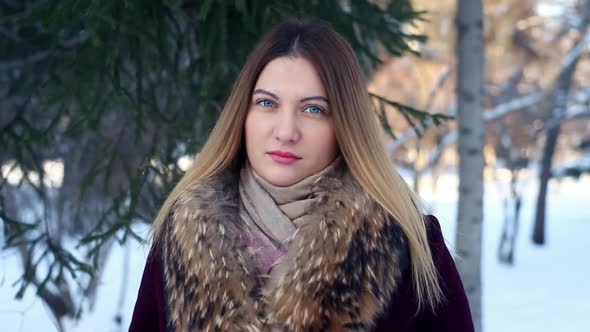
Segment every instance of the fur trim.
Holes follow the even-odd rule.
[[[171,331],[268,331],[272,330],[303,331],[369,331],[387,307],[399,285],[403,269],[409,269],[409,254],[403,233],[395,221],[375,202],[367,195],[344,167],[319,179],[316,184],[317,203],[289,244],[289,250],[273,268],[269,278],[261,289],[257,281],[253,254],[246,246],[247,229],[239,215],[238,173],[234,168],[193,186],[180,196],[171,209],[160,234],[156,234],[156,240],[161,251],[168,311],[168,326]]]

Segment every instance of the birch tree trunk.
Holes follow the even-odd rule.
[[[484,55],[483,30],[483,7],[482,0],[459,0],[456,19],[457,35],[456,53],[458,60],[457,100],[458,108],[459,136],[459,196],[456,249],[460,257],[457,263],[470,304],[476,331],[482,331],[481,302],[481,250],[483,206],[483,173],[484,161],[483,152],[485,136],[483,113],[483,77]]]

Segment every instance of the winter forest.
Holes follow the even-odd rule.
[[[494,332],[521,331],[590,331],[590,260],[585,256],[590,232],[590,105],[590,0],[328,0],[324,1],[114,0],[0,0],[0,319],[3,331],[127,331],[150,244],[149,227],[164,199],[190,165],[204,143],[249,52],[267,29],[287,16],[317,17],[326,21],[349,40],[364,68],[376,116],[382,124],[386,150],[397,170],[422,199],[427,213],[437,215],[464,283],[477,331]]]

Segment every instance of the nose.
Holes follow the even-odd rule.
[[[282,109],[284,110],[279,110],[276,120],[274,128],[274,138],[282,143],[291,144],[296,143],[300,138],[300,131],[297,124],[296,113],[297,112],[286,109]]]

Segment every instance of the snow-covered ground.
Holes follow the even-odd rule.
[[[586,176],[577,181],[568,178],[551,182],[549,187],[546,226],[546,246],[539,247],[532,244],[531,239],[538,184],[531,179],[525,189],[515,256],[515,265],[509,266],[499,263],[496,255],[503,221],[502,191],[506,188],[505,183],[487,182],[484,204],[483,271],[483,324],[485,332],[526,331],[590,332],[590,260],[587,256],[590,246],[590,176]],[[457,184],[455,177],[448,177],[439,184],[439,189],[434,196],[436,214],[439,218],[448,242],[452,245],[455,237],[456,200],[454,188]],[[449,188],[448,192],[440,187]]]
[[[547,244],[543,247],[533,246],[530,240],[537,183],[531,178],[526,185],[514,266],[508,266],[498,263],[496,253],[502,222],[502,192],[506,183],[494,181],[486,181],[483,256],[483,316],[485,332],[534,331],[584,332],[590,330],[590,261],[586,252],[590,247],[590,177],[586,176],[577,181],[569,179],[551,182],[548,195]],[[68,324],[66,331],[127,331],[148,249],[131,240],[126,247],[115,247],[111,253],[98,293],[96,304],[93,312],[84,312],[81,322]],[[0,319],[2,331],[56,331],[48,311],[34,295],[34,291],[30,288],[21,301],[13,300],[16,289],[11,286],[21,274],[17,259],[12,251],[2,251],[0,255]],[[454,230],[457,196],[457,178],[452,175],[441,176],[437,191],[433,193],[424,192],[423,196],[439,219],[450,247],[455,240]],[[114,318],[120,306],[120,291],[124,274],[128,277],[127,291],[122,306],[123,315],[121,325],[116,324]],[[128,272],[123,269],[126,249],[130,252]],[[144,235],[147,231],[147,226],[138,225],[137,230]]]

